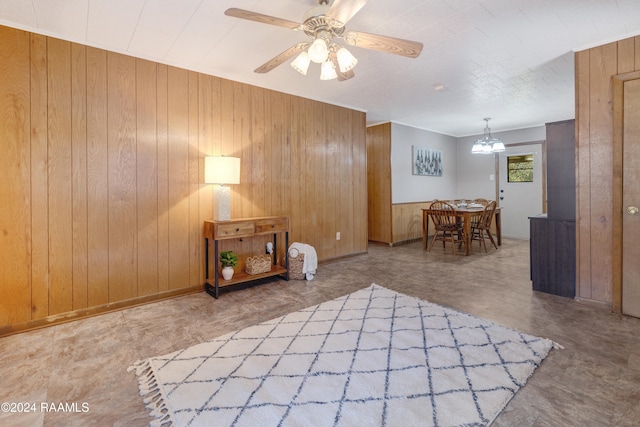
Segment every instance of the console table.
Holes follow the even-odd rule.
[[[268,277],[280,275],[288,281],[288,261],[289,217],[267,217],[245,218],[222,221],[213,220],[204,222],[205,254],[206,265],[205,270],[206,276],[205,291],[214,297],[218,299],[220,287],[232,285],[256,280]],[[220,281],[219,254],[219,242],[222,240],[248,238],[273,234],[273,264],[269,272],[251,275],[243,271],[236,271],[232,279]],[[285,253],[284,257],[285,263],[284,267],[277,265],[277,234],[285,234]],[[209,239],[214,241],[214,274],[212,279],[209,273]]]

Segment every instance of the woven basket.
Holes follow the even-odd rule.
[[[246,258],[246,272],[251,275],[259,274],[269,272],[271,269],[271,255],[259,255]]]
[[[305,254],[300,252],[295,248],[291,248],[289,251],[289,279],[298,280],[306,280],[306,275],[302,272]]]

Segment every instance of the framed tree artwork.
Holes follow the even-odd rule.
[[[438,150],[424,147],[413,146],[412,154],[413,170],[413,175],[432,176],[442,176],[443,172],[443,157],[442,150]]]

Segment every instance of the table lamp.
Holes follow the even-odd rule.
[[[230,189],[229,184],[240,184],[240,158],[223,156],[206,156],[204,166],[204,179],[206,184],[218,184],[214,189],[214,201],[215,205],[214,216],[214,220],[222,221],[226,221],[230,220]]]

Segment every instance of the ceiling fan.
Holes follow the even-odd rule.
[[[321,80],[327,80],[335,78],[341,81],[354,77],[353,67],[357,64],[357,59],[344,47],[334,43],[334,39],[342,39],[348,45],[414,58],[422,52],[423,44],[419,42],[357,31],[346,31],[345,26],[352,17],[366,4],[368,0],[335,0],[326,13],[316,12],[302,23],[292,21],[237,8],[230,8],[225,11],[225,15],[248,20],[282,27],[297,31],[302,31],[313,39],[308,42],[298,43],[276,56],[253,71],[257,73],[267,73],[294,56],[298,55],[290,65],[302,74],[306,75],[310,62],[321,64]],[[319,5],[326,10],[329,0],[318,0]]]

